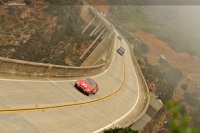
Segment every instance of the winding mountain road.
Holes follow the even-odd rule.
[[[128,118],[128,116],[131,112],[134,116],[138,116],[141,104],[144,104],[144,95],[143,90],[140,90],[137,76],[131,58],[129,49],[125,41],[117,39],[117,32],[116,32],[113,57],[111,64],[106,71],[92,77],[94,80],[98,82],[100,90],[94,95],[86,96],[75,88],[74,84],[77,79],[72,79],[29,76],[12,75],[0,73],[0,127],[1,133],[14,133],[18,132],[23,133],[33,133],[37,132],[42,133],[79,133],[100,132],[106,128],[124,125],[123,120]],[[121,46],[126,49],[124,56],[119,55],[116,51]]]

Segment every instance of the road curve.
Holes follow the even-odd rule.
[[[34,132],[45,133],[64,133],[68,132],[79,133],[99,132],[106,128],[114,126],[122,126],[118,123],[127,116],[131,112],[138,114],[137,108],[136,107],[143,98],[138,82],[136,74],[126,42],[118,40],[116,34],[113,58],[111,65],[106,71],[93,77],[98,83],[100,88],[99,92],[94,95],[87,96],[83,94],[74,87],[75,79],[56,78],[34,77],[0,74],[0,127],[1,133],[15,132],[36,133]],[[126,51],[124,56],[119,55],[116,51],[119,46],[124,47]]]

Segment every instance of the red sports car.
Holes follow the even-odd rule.
[[[86,95],[95,94],[99,89],[98,85],[94,80],[90,78],[85,78],[87,79],[80,79],[76,81],[75,86],[76,87],[86,94]]]

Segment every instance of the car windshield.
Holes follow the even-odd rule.
[[[119,48],[123,51],[124,51],[126,50],[122,47]]]
[[[97,84],[95,82],[88,78],[84,79],[91,85],[92,85],[92,87],[96,88]]]

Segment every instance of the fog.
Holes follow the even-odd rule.
[[[178,30],[187,30],[187,32],[191,32],[192,33],[197,32],[195,33],[200,33],[200,19],[199,15],[200,11],[200,6],[144,6],[143,9],[144,9],[143,11],[146,16],[158,23],[163,25],[164,26],[174,28]]]
[[[146,18],[147,18],[151,21],[167,29],[176,31],[179,33],[184,35],[185,37],[185,43],[187,40],[187,45],[194,48],[194,52],[196,52],[200,51],[200,16],[199,18],[200,10],[200,6],[191,6],[172,5],[174,6],[165,5],[163,6],[159,5],[157,6],[142,6],[141,5],[140,10]],[[182,39],[181,37],[179,38],[179,36],[177,33],[176,38],[178,39]],[[197,49],[198,47],[198,51]]]

